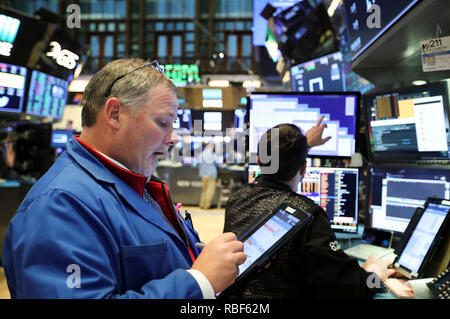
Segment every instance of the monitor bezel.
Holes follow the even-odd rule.
[[[251,96],[256,95],[292,95],[296,96],[301,95],[338,95],[342,96],[349,95],[354,95],[356,98],[355,123],[355,135],[354,140],[355,142],[354,153],[349,156],[327,155],[316,155],[308,153],[308,157],[312,158],[335,159],[350,159],[355,153],[359,152],[359,144],[360,122],[361,97],[361,93],[356,91],[341,92],[331,91],[309,92],[278,91],[259,91],[257,92],[252,92],[247,98],[248,119],[249,127],[249,136],[250,134],[250,126],[251,118],[250,114],[251,106]],[[246,148],[250,158],[252,158],[252,156],[256,156],[256,154],[250,152],[250,147],[249,143],[246,143]]]
[[[0,64],[5,64],[9,66],[12,66],[20,68],[24,68],[26,71],[23,91],[23,95],[21,99],[21,104],[18,109],[14,110],[10,108],[0,108],[0,114],[19,114],[23,113],[26,105],[27,99],[27,95],[29,88],[29,83],[28,79],[30,72],[31,74],[30,69],[25,66],[10,63],[6,62],[0,62]]]
[[[449,129],[450,127],[450,102],[447,82],[442,81],[440,82],[435,82],[417,86],[408,86],[397,89],[372,91],[363,95],[361,102],[362,112],[364,113],[365,127],[365,141],[368,152],[368,157],[371,162],[379,164],[388,162],[391,163],[409,163],[413,162],[418,163],[424,163],[432,161],[450,161],[450,146],[449,149],[449,154],[447,158],[437,157],[424,159],[418,152],[414,151],[414,157],[411,156],[411,151],[399,152],[396,154],[391,152],[382,151],[375,154],[371,140],[373,137],[372,131],[370,123],[371,119],[371,110],[369,109],[367,101],[381,95],[385,95],[394,93],[405,94],[417,92],[421,91],[420,88],[431,92],[440,90],[443,94],[444,110],[444,115],[447,121],[446,124]]]

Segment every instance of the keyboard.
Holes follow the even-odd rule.
[[[368,259],[370,255],[374,254],[380,259],[394,253],[394,249],[390,248],[386,248],[379,246],[367,244],[360,244],[355,246],[353,246],[343,251],[350,256],[366,261]]]

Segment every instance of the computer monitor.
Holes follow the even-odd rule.
[[[307,92],[330,91],[345,91],[345,79],[343,75],[342,68],[343,55],[340,52],[336,52],[298,65],[291,66],[291,78],[293,91]]]
[[[33,69],[31,77],[31,80],[29,88],[28,99],[26,107],[26,113],[28,114],[40,116],[51,116],[57,119],[61,119],[63,115],[65,106],[67,101],[68,83],[67,81]]]
[[[10,64],[0,63],[0,112],[10,112],[17,113],[22,112],[23,103],[24,101],[25,89],[27,73],[27,68]]]
[[[367,123],[370,151],[373,162],[404,162],[438,160],[450,160],[450,138],[448,112],[449,108],[449,102],[447,86],[447,82],[438,82],[420,86],[414,86],[396,90],[371,93],[364,96],[364,101]]]
[[[423,210],[416,213],[401,239],[401,246],[396,252],[397,256],[394,262],[394,266],[400,273],[408,278],[419,278],[430,273],[430,267],[439,262],[439,258],[433,259],[434,255],[445,237],[445,232],[448,228],[448,223],[450,219],[450,201],[441,199],[429,199],[426,203]]]
[[[363,0],[359,1],[351,0],[344,0],[343,4],[347,23],[347,29],[351,51],[353,61],[409,10],[413,6],[420,0]],[[378,16],[379,25],[375,23]],[[378,5],[376,8],[371,5]],[[374,14],[373,18],[369,17]]]
[[[248,97],[249,117],[249,151],[251,156],[256,155],[258,142],[266,131],[276,125],[286,123],[294,124],[301,128],[304,133],[314,126],[323,115],[328,127],[324,130],[323,137],[331,136],[333,138],[323,145],[312,148],[309,152],[309,156],[338,157],[351,157],[355,151],[357,133],[358,113],[360,96],[359,92],[319,92],[315,93],[299,92],[254,92]]]
[[[324,209],[330,220],[332,229],[337,232],[357,233],[358,223],[358,194],[359,172],[357,168],[341,168],[319,167],[307,167],[306,172],[304,177],[298,186],[298,193],[309,198]],[[249,165],[248,170],[248,182],[251,183],[260,175],[262,169],[257,165]]]
[[[408,225],[417,207],[423,206],[428,197],[432,197],[448,199],[450,195],[450,170],[437,169],[384,167],[380,166],[374,166],[370,168],[370,191],[368,213],[368,227],[376,229],[397,233],[403,233]]]
[[[299,193],[311,199],[325,210],[330,220],[332,229],[339,232],[357,233],[358,221],[358,185],[359,181],[357,168],[340,168],[318,167],[308,167],[305,176],[299,184],[298,189]]]
[[[60,148],[65,149],[67,143],[70,139],[74,133],[74,131],[72,130],[54,130],[52,131],[51,142],[51,147],[54,148]]]

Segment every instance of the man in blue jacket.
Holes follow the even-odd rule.
[[[242,245],[232,233],[221,234],[201,250],[196,245],[199,240],[197,234],[175,209],[165,184],[152,177],[159,156],[163,155],[178,141],[172,125],[177,116],[178,103],[175,86],[160,70],[156,61],[148,63],[139,59],[121,59],[108,64],[93,77],[86,88],[81,104],[83,132],[68,143],[66,150],[43,177],[30,190],[10,223],[5,240],[2,260],[12,298],[212,298],[231,284],[238,273],[238,266],[246,260]]]

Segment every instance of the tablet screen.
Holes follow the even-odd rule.
[[[416,227],[401,254],[397,263],[413,272],[418,272],[435,238],[445,219],[450,208],[449,206],[440,204],[430,203],[427,207],[420,219]]]
[[[244,241],[244,252],[248,255],[245,263],[239,266],[239,276],[241,275],[257,260],[292,228],[301,220],[284,210],[280,210],[275,214],[269,220],[247,239]]]

